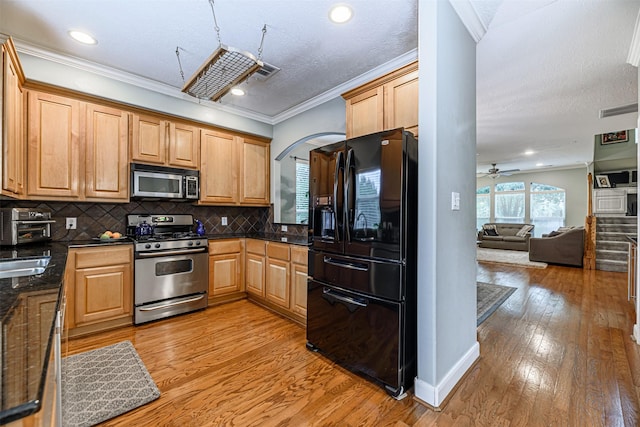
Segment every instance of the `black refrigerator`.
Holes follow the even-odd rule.
[[[344,367],[364,376],[385,388],[391,396],[401,399],[412,385],[416,372],[416,296],[417,274],[417,141],[409,131],[396,129],[350,139],[310,151],[309,272],[307,310],[307,348],[320,353]]]

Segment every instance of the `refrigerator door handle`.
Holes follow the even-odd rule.
[[[333,210],[335,229],[336,227],[335,236],[335,241],[338,242],[340,241],[340,234],[339,229],[340,227],[338,211],[338,202],[337,198],[338,194],[338,186],[340,170],[342,168],[344,176],[344,167],[342,164],[343,153],[338,151],[336,162],[334,174],[333,200]],[[343,207],[344,210],[344,204]]]
[[[368,271],[369,269],[367,264],[356,263],[340,260],[335,259],[328,256],[325,256],[323,260],[326,264],[328,264],[336,266],[350,269],[360,271]]]
[[[350,148],[347,153],[344,171],[344,218],[345,224],[346,240],[350,242],[351,240],[350,232],[351,226],[351,217],[354,217],[351,214],[351,209],[349,204],[350,198],[349,194],[351,185],[351,164],[353,160],[353,150],[354,149]]]
[[[351,305],[362,307],[367,307],[369,302],[365,299],[360,299],[343,295],[336,292],[328,288],[323,288],[323,297],[326,299],[330,299]]]

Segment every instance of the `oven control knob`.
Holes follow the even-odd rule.
[[[195,243],[197,246],[201,244],[201,242],[200,241],[196,241],[196,243]]]
[[[154,246],[156,247],[154,248],[160,248],[161,246],[161,244],[160,243],[156,243]]]
[[[151,247],[152,246],[148,243],[146,244],[145,245],[145,249],[150,249]]]
[[[193,246],[194,242],[193,244],[193,241],[189,241],[188,244],[188,246]]]

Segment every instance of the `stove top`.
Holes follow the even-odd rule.
[[[200,236],[193,232],[194,216],[187,214],[178,214],[174,215],[164,214],[131,214],[127,216],[126,235],[131,238],[136,242],[135,247],[136,252],[157,252],[165,250],[205,248],[209,245],[206,237]]]

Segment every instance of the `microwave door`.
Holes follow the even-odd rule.
[[[136,171],[134,174],[134,196],[139,197],[175,198],[183,198],[183,176],[176,174],[158,173],[150,172]]]
[[[310,156],[310,199],[311,211],[309,232],[312,238],[312,247],[318,250],[341,253],[343,252],[343,188],[344,154],[342,149],[345,145],[339,143],[313,150]]]

